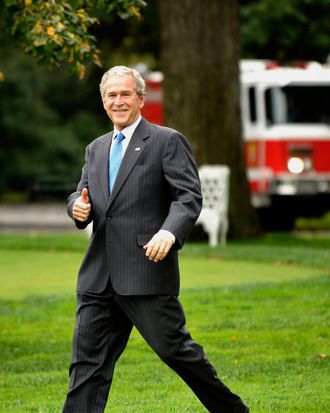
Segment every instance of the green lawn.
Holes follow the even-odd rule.
[[[293,412],[326,413],[330,407],[329,352],[329,285],[330,239],[273,235],[261,239],[229,243],[227,247],[211,249],[205,245],[188,243],[181,253],[182,290],[181,299],[186,311],[187,325],[194,338],[201,343],[221,378],[250,404],[252,413],[282,413]],[[87,242],[83,235],[0,236],[0,413],[60,413],[68,383],[67,369],[70,359],[72,329],[74,324],[76,274]],[[162,364],[134,330],[127,348],[118,363],[106,413],[201,413],[206,411],[175,374]]]

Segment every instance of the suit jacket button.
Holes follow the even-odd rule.
[[[106,219],[108,220],[106,221],[108,221],[112,220],[111,219],[110,215],[109,217],[108,215]]]

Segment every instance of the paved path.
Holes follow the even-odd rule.
[[[72,221],[68,216],[66,210],[66,203],[40,203],[18,204],[0,204],[0,233],[27,232],[45,232],[49,231],[64,232],[75,232],[76,229]],[[329,229],[324,231],[297,231],[297,234],[311,235],[315,236],[316,235],[330,237],[330,233]]]
[[[12,232],[35,231],[74,231],[75,229],[73,222],[67,215],[65,203],[48,203],[42,204],[33,203],[29,204],[0,204],[0,232]]]

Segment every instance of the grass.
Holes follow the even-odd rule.
[[[329,230],[330,228],[330,212],[327,212],[320,217],[318,218],[298,218],[295,223],[295,228],[299,230]]]
[[[186,312],[188,328],[195,339],[202,344],[220,377],[249,403],[253,413],[285,413],[289,412],[326,413],[330,404],[329,363],[329,262],[330,240],[326,238],[290,236],[282,234],[243,242],[230,242],[226,248],[211,249],[202,244],[187,244],[181,253],[182,288],[181,299]],[[68,383],[67,370],[70,359],[71,339],[74,323],[76,274],[87,242],[83,235],[0,235],[0,413],[60,413]],[[127,348],[118,363],[106,413],[201,413],[205,410],[175,374],[162,364],[134,330]]]

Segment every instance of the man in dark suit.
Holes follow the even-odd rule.
[[[77,190],[68,199],[68,212],[80,230],[93,221],[93,230],[87,251],[78,275],[76,324],[73,340],[72,362],[70,368],[70,386],[63,409],[63,413],[102,413],[105,407],[116,361],[124,350],[134,325],[147,342],[163,361],[182,377],[209,411],[215,413],[245,413],[249,411],[238,396],[231,392],[217,377],[216,372],[207,359],[201,346],[194,342],[185,327],[185,315],[178,299],[179,285],[178,253],[201,210],[202,199],[197,167],[190,147],[185,137],[175,130],[151,124],[141,117],[140,111],[144,104],[145,96],[144,81],[136,70],[121,66],[117,66],[104,73],[100,86],[104,109],[114,125],[114,130],[94,140],[86,149],[85,163]]]

